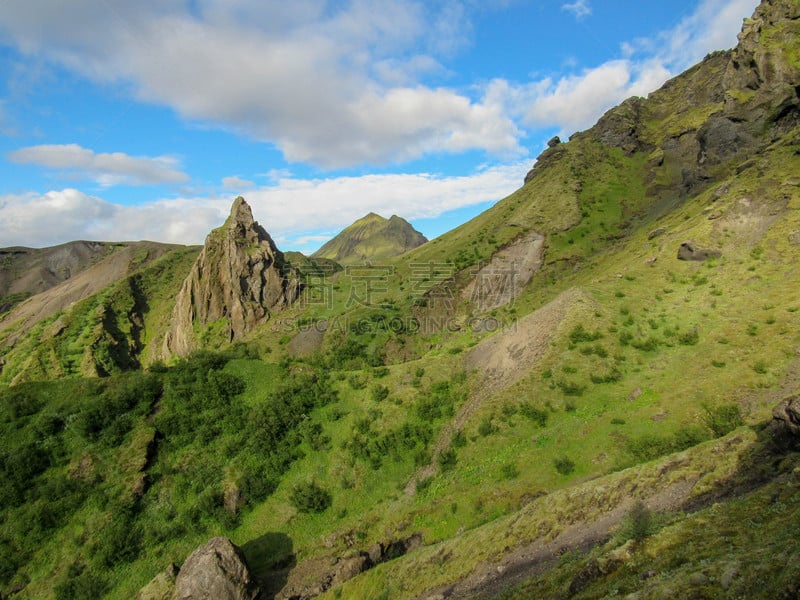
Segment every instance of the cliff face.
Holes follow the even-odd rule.
[[[271,312],[285,308],[297,299],[301,286],[296,274],[288,266],[282,254],[264,228],[254,221],[250,206],[239,196],[234,202],[229,217],[223,226],[211,232],[207,238],[203,249],[177,296],[170,327],[164,339],[162,355],[166,358],[175,355],[187,355],[203,342],[230,342],[241,338],[270,317]]]
[[[592,129],[571,136],[576,140],[596,140],[608,147],[619,149],[629,156],[639,153],[647,155],[645,167],[646,193],[654,202],[653,214],[660,214],[714,182],[730,175],[732,169],[800,124],[800,66],[795,41],[800,34],[800,3],[795,0],[765,0],[744,23],[736,48],[730,51],[712,53],[703,61],[670,81],[646,98],[633,97],[607,112]],[[526,184],[566,154],[566,149],[560,144],[545,150],[526,178]]]
[[[732,55],[724,75],[723,84],[728,91],[725,101],[725,116],[735,122],[751,124],[752,134],[758,134],[756,127],[765,125],[771,141],[787,132],[800,123],[800,60],[797,55],[795,41],[800,33],[800,3],[795,0],[768,0],[760,4],[751,18],[745,20],[742,30],[738,37],[739,42]]]

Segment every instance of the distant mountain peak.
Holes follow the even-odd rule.
[[[425,243],[428,240],[407,221],[401,217],[393,215],[388,219],[372,211],[343,230],[313,254],[313,258],[324,258],[334,260],[343,264],[384,259],[400,255]]]

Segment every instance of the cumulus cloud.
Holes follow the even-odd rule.
[[[622,58],[608,61],[577,73],[515,85],[503,80],[496,80],[490,83],[486,96],[488,104],[503,105],[505,113],[514,115],[527,127],[556,126],[564,136],[592,126],[605,111],[631,96],[645,96],[659,87],[667,80],[703,58],[708,52],[735,46],[743,15],[750,15],[758,4],[758,0],[703,0],[692,14],[683,19],[673,28],[650,39],[639,39],[624,43],[621,48]],[[583,3],[575,1],[574,5],[564,5],[565,10]]]
[[[396,0],[357,0],[333,6],[321,1],[198,0],[191,11],[184,2],[145,0],[141,2],[73,0],[68,7],[58,0],[40,0],[0,13],[0,29],[24,52],[46,56],[98,82],[130,83],[139,99],[172,107],[186,118],[213,123],[277,145],[288,159],[333,168],[365,163],[378,164],[421,156],[426,153],[478,149],[493,153],[519,153],[518,130],[507,116],[455,89],[419,85],[419,76],[442,69],[435,56],[455,51],[469,27],[467,16],[457,3],[421,3]]]
[[[751,15],[760,2],[759,0],[703,0],[694,13],[685,18],[674,28],[658,36],[657,43],[666,49],[661,52],[665,61],[672,66],[675,72],[681,71],[695,63],[711,51],[731,48],[736,45],[736,37],[741,29],[743,17]]]
[[[32,164],[65,171],[75,176],[92,180],[104,186],[108,186],[123,183],[135,185],[158,184],[173,184],[188,181],[190,176],[176,169],[179,165],[176,159],[167,156],[153,157],[134,157],[121,152],[109,153],[98,153],[75,144],[64,145],[42,145],[26,147],[10,152],[6,157],[13,162],[23,164]]]
[[[316,239],[319,231],[342,228],[371,211],[386,215],[398,214],[410,219],[433,217],[454,209],[498,200],[518,188],[529,166],[527,162],[485,169],[467,176],[447,177],[430,174],[389,174],[307,180],[290,178],[281,179],[277,184],[251,189],[245,194],[257,220],[278,240],[286,240],[290,249]],[[65,189],[44,194],[0,195],[0,247],[18,245],[48,246],[76,239],[106,240],[110,241],[147,239],[166,242],[189,244],[202,243],[208,232],[223,223],[229,212],[232,198],[220,196],[164,199],[137,206],[117,205],[74,189]]]
[[[591,14],[592,10],[587,0],[576,0],[575,2],[562,4],[562,9],[571,12],[577,19],[581,19]]]
[[[222,178],[222,185],[225,190],[245,190],[254,187],[254,182],[242,178],[238,176],[230,176]]]

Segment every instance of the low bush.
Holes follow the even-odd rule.
[[[565,456],[561,456],[561,457],[554,459],[553,463],[556,469],[559,473],[563,475],[567,475],[571,474],[574,470],[576,465],[572,460]]]
[[[735,404],[724,404],[715,407],[703,406],[704,413],[702,419],[706,427],[712,432],[715,437],[722,437],[744,424],[740,407]]]
[[[520,404],[519,411],[521,415],[529,419],[535,423],[540,427],[546,426],[549,414],[546,410],[535,407],[531,402],[524,402]]]
[[[306,482],[295,485],[292,490],[290,496],[290,501],[299,513],[320,513],[325,511],[332,503],[332,499],[331,494],[314,482]]]

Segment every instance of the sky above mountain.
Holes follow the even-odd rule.
[[[75,239],[130,240],[201,243],[209,230],[223,223],[235,195],[243,195],[281,248],[312,252],[337,231],[369,212],[406,217],[430,239],[471,218],[520,186],[528,169],[553,135],[568,136],[593,124],[604,111],[632,95],[646,95],[711,51],[733,47],[743,19],[752,15],[758,0],[672,0],[634,3],[629,0],[355,0],[349,1],[285,0],[3,0],[0,4],[0,245],[48,246]]]

